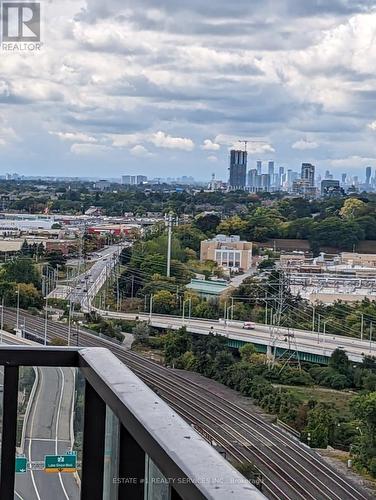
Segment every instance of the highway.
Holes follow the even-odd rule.
[[[134,353],[127,351],[123,347],[101,339],[81,329],[79,337],[80,346],[98,346],[107,347],[116,355],[190,423],[193,424],[226,450],[228,458],[238,461],[255,463],[264,475],[263,492],[268,498],[284,500],[364,500],[372,498],[357,485],[352,484],[350,480],[342,476],[332,468],[317,454],[295,438],[261,416],[219,396],[198,384],[187,380],[174,370],[162,367]],[[36,317],[22,311],[20,316],[26,319],[27,328],[42,336],[44,331],[44,319]],[[67,340],[68,329],[66,325],[50,322],[48,334],[49,338],[58,337]],[[7,324],[15,324],[16,315],[14,310],[5,309],[5,320]]]
[[[45,455],[63,454],[72,449],[73,442],[72,429],[74,385],[74,370],[69,368],[44,367],[37,369],[36,390],[32,402],[28,419],[25,423],[24,446],[24,452],[29,461],[43,462]],[[26,474],[16,474],[16,483],[15,488],[17,493],[15,498],[27,500],[79,500],[79,486],[73,473],[49,473],[39,470],[28,470]]]
[[[143,321],[147,321],[151,326],[170,329],[178,329],[185,326],[188,332],[206,335],[213,332],[231,339],[245,341],[265,345],[270,344],[270,327],[257,323],[254,330],[243,330],[243,322],[231,321],[226,324],[223,320],[189,319],[169,315],[124,313],[94,309],[101,315],[114,318],[133,319],[137,317]],[[280,334],[272,346],[284,349],[297,349],[301,352],[323,355],[329,357],[337,347],[342,347],[352,361],[361,362],[365,355],[376,355],[376,343],[349,337],[331,335],[303,330],[289,329],[281,327],[279,330]]]
[[[238,321],[210,320],[195,318],[185,318],[167,315],[151,314],[133,314],[102,310],[95,308],[90,304],[103,285],[108,277],[110,268],[114,266],[120,250],[132,243],[123,243],[121,247],[114,245],[103,250],[101,256],[87,273],[79,280],[71,294],[71,300],[80,303],[83,311],[94,310],[103,316],[126,319],[133,319],[137,317],[144,321],[148,321],[151,326],[172,329],[178,329],[185,326],[189,332],[206,335],[212,332],[225,336],[230,339],[250,342],[261,345],[267,346],[271,344],[271,327],[263,324],[256,324],[254,330],[243,330],[243,322]],[[342,336],[334,336],[323,333],[282,327],[278,329],[279,334],[273,338],[272,348],[297,350],[301,352],[330,357],[333,351],[338,347],[343,347],[352,362],[362,362],[365,355],[376,355],[376,347],[375,342]],[[275,332],[278,327],[274,327]]]
[[[48,454],[64,454],[73,447],[73,408],[75,381],[75,370],[71,368],[37,367],[35,381],[25,416],[19,452],[27,457],[28,461],[39,462],[44,462],[44,456]],[[79,487],[75,475],[71,473],[46,473],[41,470],[29,470],[25,473],[16,474],[15,489],[15,499],[22,500],[79,500]],[[6,333],[3,336],[3,344],[34,344]]]
[[[116,263],[119,255],[122,249],[129,244],[127,243],[122,243],[107,247],[99,252],[96,252],[98,256],[90,269],[86,272],[78,276],[74,281],[74,285],[71,292],[68,297],[72,302],[79,303],[81,306],[82,310],[87,310],[88,306],[105,282]]]

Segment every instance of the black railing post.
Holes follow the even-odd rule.
[[[17,417],[19,368],[18,366],[4,366],[4,373],[3,400],[3,418],[2,433],[1,456],[0,496],[1,500],[14,500],[15,467],[16,440],[17,430]]]
[[[145,469],[145,452],[138,444],[124,426],[120,424],[120,440],[119,463],[119,478],[118,500],[144,500]]]
[[[82,464],[81,500],[102,500],[103,496],[104,459],[105,443],[105,433],[106,405],[90,384],[86,380],[85,389],[84,418],[83,451]]]
[[[177,491],[173,488],[171,488],[170,495],[170,500],[182,500],[182,498]]]

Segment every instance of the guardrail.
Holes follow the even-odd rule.
[[[239,473],[142,381],[107,349],[99,348],[87,348],[81,349],[61,347],[5,346],[0,348],[0,365],[4,365],[3,421],[1,453],[0,500],[13,500],[14,493],[17,413],[17,391],[20,366],[43,366],[78,367],[85,378],[84,420],[81,491],[81,500],[98,500],[103,498],[106,418],[111,414],[117,419],[119,432],[118,447],[110,461],[116,462],[115,473],[110,479],[115,488],[118,500],[143,500],[152,497],[153,486],[160,488],[161,483],[167,485],[170,500],[187,499],[244,500],[249,499],[260,500],[265,498],[252,484]],[[156,467],[164,477],[154,484],[149,471]]]

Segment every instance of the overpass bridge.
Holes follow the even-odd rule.
[[[173,330],[177,330],[185,326],[188,332],[205,335],[212,333],[227,337],[229,347],[238,348],[247,343],[253,343],[258,351],[266,353],[273,352],[279,356],[284,354],[293,357],[298,353],[300,361],[306,361],[323,364],[327,364],[331,355],[336,348],[341,348],[345,350],[350,360],[360,364],[365,356],[376,356],[376,342],[337,335],[331,335],[321,332],[278,327],[278,335],[272,333],[272,327],[277,332],[277,327],[255,324],[255,330],[244,330],[243,322],[235,321],[214,320],[185,318],[174,316],[154,314],[144,314],[124,313],[94,309],[103,316],[122,319],[146,321],[153,327]]]

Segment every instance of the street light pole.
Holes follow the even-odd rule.
[[[268,323],[268,303],[265,299],[265,325],[269,324]]]
[[[3,340],[3,336],[4,318],[4,296],[2,297],[1,314],[1,337],[0,342],[2,345]]]
[[[168,239],[167,244],[168,242],[167,249],[167,277],[170,277],[171,257],[171,251],[172,231],[172,216],[173,215],[169,214],[168,219]]]
[[[152,319],[152,315],[153,299],[153,294],[150,294],[150,305],[149,318],[150,322]]]
[[[371,353],[372,349],[372,336],[373,324],[371,321],[370,326],[369,343],[369,350]]]
[[[48,321],[48,296],[45,297],[46,302],[45,307],[45,320],[44,337],[44,344],[46,347],[47,343],[47,339]]]
[[[70,301],[69,304],[69,308],[68,325],[68,346],[70,346],[71,338],[71,325],[72,307],[72,301]]]
[[[19,323],[19,315],[20,297],[20,286],[18,285],[16,293],[17,295],[17,302],[16,319],[16,329],[18,333]]]

